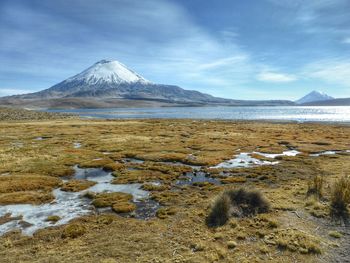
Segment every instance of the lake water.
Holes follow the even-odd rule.
[[[152,108],[125,108],[103,109],[86,109],[64,110],[50,110],[50,112],[61,112],[74,113],[83,117],[98,118],[126,119],[169,118],[182,119],[180,118],[201,119],[243,120],[263,120],[286,121],[309,122],[350,122],[350,106],[314,106],[304,107],[300,106],[250,107],[219,107],[174,107]]]

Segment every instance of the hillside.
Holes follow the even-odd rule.
[[[350,98],[339,98],[337,99],[327,100],[321,101],[317,101],[303,104],[303,105],[308,106],[350,106]]]

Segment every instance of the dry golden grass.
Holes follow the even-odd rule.
[[[2,205],[15,204],[39,204],[46,203],[50,202],[54,200],[54,197],[51,192],[45,192],[25,191],[17,191],[19,192],[15,192],[0,194],[0,204]]]
[[[136,209],[136,205],[132,203],[126,202],[119,202],[112,205],[112,210],[117,213],[128,213],[134,211]]]
[[[85,180],[77,180],[73,179],[69,181],[64,183],[61,188],[62,191],[73,192],[79,192],[83,190],[87,189],[92,186],[96,184],[96,182],[89,181]]]
[[[116,204],[121,203],[126,203],[131,200],[132,200],[132,195],[130,194],[116,192],[114,193],[100,193],[93,196],[93,199],[92,204],[96,207],[111,207]]]
[[[12,175],[4,176],[0,177],[0,193],[7,193],[23,191],[49,191],[59,186],[61,182],[59,179],[51,177],[35,175],[29,175],[24,174],[20,175]]]
[[[316,158],[308,156],[308,152],[350,149],[350,126],[310,124],[282,124],[274,123],[177,120],[125,120],[121,121],[93,120],[59,120],[22,123],[12,123],[0,122],[0,195],[14,194],[6,197],[7,202],[29,202],[39,203],[52,201],[44,198],[62,184],[59,177],[72,175],[74,164],[83,167],[103,167],[113,171],[117,183],[139,182],[144,184],[144,189],[152,190],[151,197],[161,204],[157,217],[147,221],[107,214],[87,216],[73,221],[68,225],[39,230],[31,239],[16,232],[0,237],[0,257],[2,262],[114,262],[235,262],[317,262],[319,257],[330,255],[333,247],[326,244],[334,238],[327,234],[331,229],[315,233],[316,228],[322,228],[324,223],[330,220],[326,212],[330,207],[330,184],[344,173],[350,172],[349,154],[338,155],[334,158],[327,156]],[[160,163],[166,161],[179,161],[191,164],[214,165],[235,155],[238,149],[242,152],[260,151],[277,153],[286,150],[285,144],[307,153],[296,157],[281,158],[279,165],[252,168],[232,169],[224,185],[215,186],[204,184],[189,186],[175,186],[176,182],[189,168]],[[259,189],[271,203],[271,212],[250,217],[231,219],[223,226],[214,229],[206,227],[205,218],[209,214],[211,201],[223,191],[238,186]],[[130,211],[133,207],[130,196],[101,194],[88,194],[96,206],[114,207],[118,211]],[[316,200],[305,206],[310,199],[305,199],[309,180],[322,175],[325,179],[323,186],[323,202]],[[127,156],[147,160],[142,164],[122,163]],[[220,169],[205,169],[221,180]],[[80,142],[83,146],[77,149],[73,147],[73,142]],[[322,218],[315,218],[309,213],[322,213]],[[151,185],[152,181],[159,181],[163,184],[158,187]],[[39,136],[46,138],[40,141],[34,139]],[[0,222],[7,221],[10,217],[4,217]],[[335,258],[327,258],[326,262],[330,262]],[[345,241],[348,236],[344,235],[341,240]],[[314,256],[320,252],[322,256]]]

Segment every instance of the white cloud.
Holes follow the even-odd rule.
[[[0,97],[3,96],[16,95],[23,94],[31,92],[31,90],[20,89],[12,88],[0,88]]]
[[[297,80],[297,77],[293,75],[289,74],[273,72],[271,72],[265,71],[267,72],[262,72],[257,75],[257,79],[260,81],[266,82],[283,83],[288,82],[292,82]]]
[[[350,87],[350,61],[342,59],[331,59],[329,60],[323,60],[314,62],[305,66],[303,74],[307,77],[325,81],[330,83],[334,83]]]
[[[223,67],[234,64],[248,62],[248,58],[246,55],[240,54],[242,55],[233,56],[231,57],[218,59],[210,62],[199,65],[199,69],[201,70],[205,70]]]

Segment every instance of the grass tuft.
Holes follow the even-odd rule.
[[[322,198],[323,194],[323,190],[324,178],[321,176],[315,176],[312,181],[309,181],[308,184],[307,196],[309,196],[313,195],[317,198],[319,199]]]
[[[350,204],[350,177],[348,176],[343,176],[334,183],[331,196],[331,215],[333,219],[342,219],[345,221],[347,221],[349,217],[348,205]]]
[[[242,188],[235,190],[229,190],[222,193],[215,201],[212,207],[209,215],[206,220],[206,224],[211,227],[220,226],[225,224],[232,215],[240,217],[255,215],[255,214],[268,212],[270,209],[270,205],[268,201],[262,194],[262,193],[256,190],[247,190]]]

